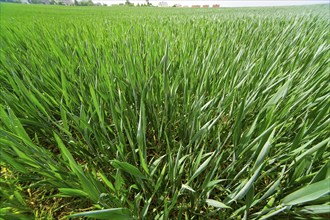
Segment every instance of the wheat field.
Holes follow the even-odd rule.
[[[7,4],[1,2],[0,65],[0,152],[1,178],[0,219],[62,219],[67,218],[118,219],[324,219],[330,216],[330,56],[329,5],[297,7],[228,9],[202,9],[135,7],[81,7]]]

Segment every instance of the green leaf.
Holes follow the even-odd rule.
[[[93,211],[84,212],[73,214],[68,216],[69,218],[86,217],[98,219],[102,219],[121,220],[129,220],[133,219],[130,214],[129,210],[125,208],[110,208],[112,209],[108,209]]]
[[[95,90],[92,86],[91,84],[90,87],[89,87],[92,98],[93,103],[95,108],[100,122],[103,127],[104,121],[104,119],[102,114],[101,113],[101,107],[98,99],[97,98]]]
[[[6,152],[2,150],[0,155],[2,160],[5,161],[15,168],[17,170],[23,173],[27,173],[29,172],[26,168],[25,166],[18,162],[18,160],[9,155],[10,154],[4,153]],[[0,140],[1,142],[1,138]]]
[[[321,181],[320,181],[306,186],[288,195],[284,198],[282,203],[285,205],[294,205],[301,204],[303,203],[312,201],[317,199],[329,193],[330,193],[330,185],[329,183],[330,179],[326,179]]]
[[[182,189],[187,189],[189,191],[194,192],[192,193],[196,192],[194,189],[189,186],[185,184],[182,184]]]
[[[136,167],[126,162],[121,162],[116,160],[112,160],[114,161],[111,161],[111,165],[116,168],[126,172],[132,175],[133,176],[143,179],[148,179],[148,178],[144,176],[142,172]]]
[[[77,164],[69,150],[67,148],[62,141],[59,136],[55,133],[54,132],[54,136],[59,148],[60,148],[61,152],[62,155],[65,160],[68,160],[70,167],[75,174],[83,172],[80,166]]]
[[[259,174],[260,173],[262,168],[263,168],[263,164],[262,163],[254,173],[253,175],[247,182],[244,186],[228,203],[230,203],[236,200],[238,200],[244,197],[250,189],[252,186],[255,180],[258,178]]]
[[[294,160],[297,162],[297,163],[302,160],[305,156],[310,155],[311,155],[316,151],[318,150],[326,144],[329,144],[330,138],[328,138],[324,140],[313,147],[305,151]]]
[[[285,96],[288,90],[289,86],[291,82],[291,80],[288,80],[283,86],[278,89],[278,90],[267,103],[266,102],[265,108],[268,108],[276,104],[279,100]]]
[[[310,206],[305,206],[300,210],[299,211],[299,212],[311,214],[329,214],[330,212],[330,205],[312,205]]]
[[[188,182],[190,182],[194,179],[201,174],[202,171],[206,169],[209,163],[213,157],[214,153],[211,154],[213,155],[208,156],[210,157],[206,159],[195,172],[191,178],[190,178]]]
[[[314,177],[311,182],[312,183],[320,181],[324,179],[330,178],[330,161],[327,161],[325,165],[318,171]]]
[[[269,218],[274,216],[286,210],[288,208],[286,207],[281,207],[279,206],[277,207],[265,215],[261,216],[260,220],[269,219]]]
[[[141,165],[144,171],[148,174],[149,174],[149,170],[147,164],[146,141],[146,118],[144,102],[143,98],[141,98],[140,108],[139,119],[137,134],[137,139],[139,151],[139,154]]]
[[[87,193],[83,191],[78,189],[66,188],[59,188],[60,194],[61,195],[69,196],[73,197],[78,196],[84,197],[88,197],[88,194]]]
[[[270,149],[273,137],[275,133],[275,128],[270,135],[266,142],[262,148],[257,158],[255,163],[254,167],[253,171],[254,170],[258,167],[263,163]]]
[[[221,202],[211,199],[206,199],[206,203],[210,206],[212,206],[218,208],[232,208],[228,206]]]
[[[212,187],[217,184],[221,182],[227,181],[224,179],[220,179],[218,180],[213,180],[207,183],[206,187],[209,188],[207,187]]]
[[[104,182],[109,188],[112,192],[115,192],[115,189],[113,185],[103,173],[100,172],[98,173]]]

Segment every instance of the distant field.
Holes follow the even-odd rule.
[[[7,4],[0,3],[0,163],[1,167],[0,186],[0,219],[63,219],[67,216],[74,218],[115,219],[325,219],[330,217],[330,52],[329,5],[298,7],[228,9],[143,8],[135,7],[85,7]]]

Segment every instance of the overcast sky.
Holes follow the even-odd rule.
[[[179,4],[188,6],[195,5],[207,5],[220,4],[222,8],[223,7],[245,7],[268,6],[278,6],[299,5],[322,4],[329,4],[330,0],[296,0],[279,0],[275,1],[269,0],[249,1],[227,0],[150,0],[148,1],[154,5],[158,5],[159,2],[167,2],[169,6],[171,6],[175,4]],[[109,5],[114,4],[124,3],[126,0],[94,0],[94,2],[98,2],[105,3]],[[147,1],[143,0],[128,0],[132,3],[137,4],[143,4]]]

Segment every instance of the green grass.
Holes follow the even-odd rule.
[[[330,175],[330,58],[329,5],[301,7],[246,9],[177,9],[113,7],[72,7],[1,4],[0,87],[1,198],[0,219],[58,219],[66,216],[111,219],[258,219],[275,218],[320,219],[329,217]]]

